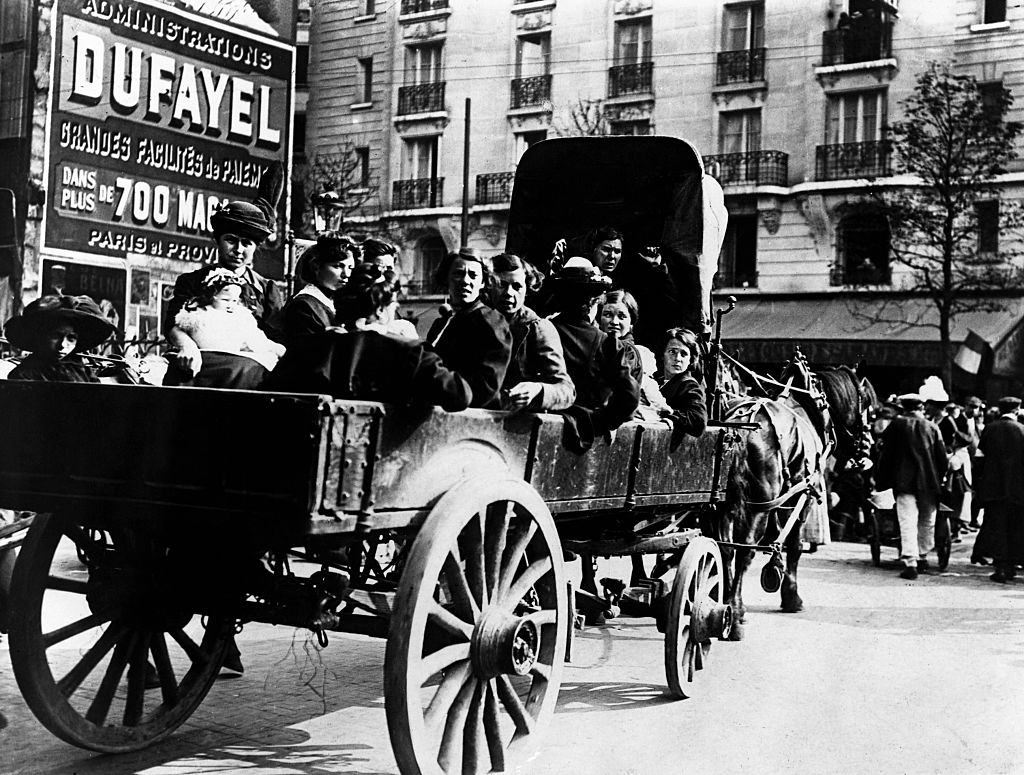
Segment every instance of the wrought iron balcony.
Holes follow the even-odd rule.
[[[716,85],[725,85],[735,83],[747,83],[765,80],[765,66],[766,48],[753,48],[740,50],[719,52],[717,56],[716,79]]]
[[[855,22],[850,26],[823,32],[823,45],[822,66],[857,63],[889,58],[892,56],[892,22]]]
[[[399,88],[398,101],[398,115],[403,115],[441,111],[445,110],[445,81],[440,81],[409,86],[403,86]]]
[[[866,142],[823,145],[816,146],[816,180],[832,180],[854,178],[888,176],[891,172],[891,150],[889,142],[884,140]]]
[[[771,185],[786,186],[788,182],[788,153],[774,150],[761,150],[748,152],[710,155],[704,157],[705,169],[723,186],[748,183],[760,185]]]
[[[422,13],[424,12],[447,8],[449,7],[449,0],[402,0],[400,14],[407,14]]]
[[[494,173],[478,174],[476,178],[476,205],[505,203],[510,201],[514,176],[514,172],[498,172]]]
[[[851,285],[890,285],[892,281],[890,268],[887,261],[881,265],[876,265],[870,258],[859,256],[849,256],[834,263],[830,271],[830,284],[834,286]]]
[[[393,181],[392,208],[397,210],[427,208],[433,208],[441,205],[443,201],[443,186],[444,178],[419,178]]]
[[[546,101],[550,100],[551,88],[551,74],[531,77],[513,79],[511,83],[511,109],[542,105]]]
[[[646,61],[632,64],[612,66],[609,70],[609,97],[617,97],[626,95],[652,93],[652,85],[653,61]]]

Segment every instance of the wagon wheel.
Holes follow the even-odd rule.
[[[670,693],[675,697],[684,698],[694,696],[701,671],[706,670],[712,637],[724,638],[728,636],[732,623],[732,608],[723,602],[725,591],[724,569],[718,544],[707,537],[697,537],[688,544],[678,567],[671,594],[668,621],[665,636],[665,664]]]
[[[211,616],[205,627],[175,592],[179,586],[168,568],[168,547],[148,532],[130,529],[115,532],[87,530],[67,515],[39,514],[23,546],[13,574],[10,649],[13,670],[26,703],[46,728],[66,742],[95,751],[116,753],[137,750],[171,733],[196,709],[217,676],[233,627],[232,620]]]
[[[465,483],[448,492],[432,510],[413,544],[400,579],[385,657],[385,701],[392,746],[402,775],[446,772],[477,773],[511,769],[509,759],[521,757],[553,713],[560,683],[567,628],[567,593],[561,546],[552,517],[538,494],[522,480],[499,480],[485,484]]]

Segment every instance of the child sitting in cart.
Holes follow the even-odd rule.
[[[650,349],[634,342],[633,331],[639,316],[638,306],[633,296],[626,290],[613,290],[605,294],[598,308],[598,324],[603,332],[616,338],[623,347],[623,358],[633,378],[640,385],[640,404],[634,414],[634,418],[646,421],[656,421],[671,414],[673,410],[665,399],[654,377],[657,367],[655,355]]]
[[[187,302],[175,318],[174,325],[193,339],[203,353],[203,365],[198,374],[190,381],[176,383],[197,386],[254,389],[259,385],[284,353],[284,346],[269,339],[259,328],[255,318],[242,302],[242,278],[227,269],[217,268],[210,272],[203,280],[200,294]]]
[[[69,382],[101,382],[96,368],[80,354],[101,344],[114,333],[115,329],[102,313],[96,303],[88,296],[45,295],[27,305],[24,313],[9,320],[5,327],[5,333],[11,344],[32,353],[9,373],[8,379]]]
[[[661,350],[661,369],[659,382],[662,394],[672,410],[671,417],[676,432],[697,436],[702,434],[707,424],[707,407],[701,367],[700,351],[696,334],[686,328],[672,328],[665,333],[664,344]]]

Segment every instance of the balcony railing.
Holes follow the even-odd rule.
[[[476,180],[476,205],[505,203],[510,201],[514,176],[514,172],[498,172],[494,173],[478,174]]]
[[[402,0],[401,5],[400,14],[407,14],[422,13],[424,12],[447,8],[449,7],[449,0]]]
[[[397,210],[427,208],[433,208],[441,205],[443,201],[443,186],[444,178],[419,178],[393,181],[392,208]]]
[[[533,77],[513,79],[511,83],[511,109],[542,105],[546,101],[550,100],[551,88],[551,75],[542,75]]]
[[[889,285],[892,281],[890,268],[886,262],[878,267],[870,258],[850,256],[837,262],[832,267],[830,273],[830,284],[834,286],[851,285]]]
[[[888,176],[891,172],[891,152],[890,143],[885,140],[827,145],[818,145],[816,151],[816,180],[832,180],[854,178]]]
[[[851,64],[889,58],[892,56],[892,22],[855,22],[850,26],[823,32],[823,46],[822,65],[827,66],[843,64]]]
[[[652,93],[652,85],[653,61],[646,61],[632,64],[612,66],[609,70],[609,97],[617,97],[626,95]]]
[[[772,185],[785,186],[788,182],[788,153],[774,150],[762,150],[738,153],[710,155],[704,157],[704,163],[708,173],[722,185],[750,183],[760,185]]]
[[[409,86],[403,86],[399,88],[398,101],[398,114],[403,115],[441,111],[445,110],[445,81],[435,82]]]
[[[748,49],[722,52],[717,54],[716,85],[725,85],[735,83],[747,83],[765,80],[765,66],[766,48],[761,48]]]

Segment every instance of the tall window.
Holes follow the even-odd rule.
[[[722,112],[719,117],[719,153],[738,153],[756,151],[761,149],[761,113],[760,109]]]
[[[977,232],[978,236],[977,249],[979,253],[988,254],[999,253],[999,200],[985,200],[975,203],[975,211],[977,222]]]
[[[650,18],[637,21],[620,22],[615,25],[615,65],[621,65],[637,64],[651,61],[652,47],[652,35]]]
[[[357,188],[369,188],[370,184],[370,151],[369,147],[356,147],[353,152],[355,158],[355,162],[352,173],[352,185]]]
[[[358,65],[357,88],[356,101],[359,103],[372,103],[373,75],[373,57],[367,57],[358,59]]]
[[[402,178],[407,179],[426,179],[431,177],[433,162],[437,152],[438,138],[435,136],[423,138],[409,138],[404,141],[404,152],[402,162]]]
[[[863,285],[890,284],[890,249],[891,239],[887,221],[877,212],[867,209],[849,215],[841,220],[837,233],[838,260],[832,284]]]
[[[28,61],[30,10],[34,4],[20,0],[3,0],[0,4],[0,138],[16,138],[26,135],[26,113],[28,105],[25,95],[25,86],[29,76]]]
[[[1007,5],[1006,0],[981,0],[983,4],[983,23],[996,23],[1006,21],[1006,9]]]
[[[418,246],[418,254],[419,282],[421,286],[422,292],[433,293],[444,293],[446,289],[446,284],[438,280],[437,273],[446,255],[447,251],[445,244],[440,236],[430,235],[422,239]]]
[[[296,44],[296,68],[295,85],[298,87],[307,86],[309,82],[308,76],[310,48],[309,44]]]
[[[304,158],[306,150],[306,137],[307,117],[305,113],[301,113],[295,112],[293,122],[293,156],[299,158]]]
[[[548,75],[550,71],[550,33],[545,33],[540,35],[519,37],[517,41],[515,78],[529,78],[539,76]]]
[[[644,136],[652,134],[652,129],[650,119],[632,119],[630,120],[613,120],[609,122],[612,135],[625,136]]]
[[[757,287],[757,213],[738,213],[730,216],[720,255],[718,272],[715,283],[716,287],[737,287],[748,288]]]
[[[440,82],[442,78],[442,57],[443,47],[441,43],[417,46],[407,46],[405,52],[405,85],[409,86],[423,84]]]
[[[1001,81],[995,81],[993,82],[983,82],[978,84],[978,90],[983,112],[993,121],[998,121],[1002,115],[1002,105],[1003,85]]]
[[[763,3],[753,3],[748,5],[730,6],[726,8],[723,29],[723,51],[734,51],[764,48],[764,8]]]
[[[855,92],[829,96],[826,114],[826,144],[836,144],[876,141],[882,139],[882,132],[886,122],[886,95],[884,91]]]
[[[376,0],[361,0],[360,5],[361,15],[367,16],[376,14]]]

